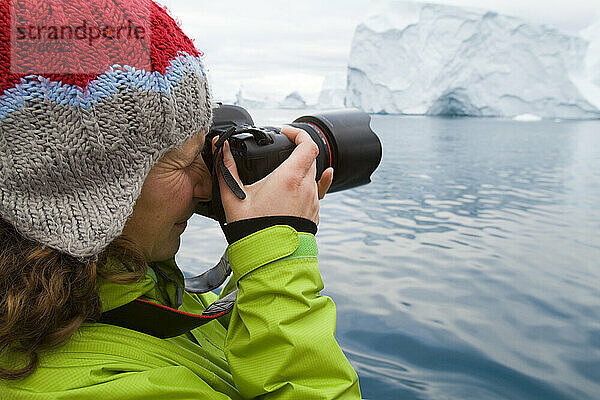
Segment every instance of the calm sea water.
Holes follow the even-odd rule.
[[[330,195],[322,203],[318,238],[320,266],[326,286],[325,293],[336,301],[338,313],[337,338],[360,376],[364,398],[375,399],[600,399],[600,121],[578,122],[522,122],[488,119],[454,119],[421,117],[373,116],[372,127],[378,134],[384,146],[383,162],[368,186]],[[226,246],[218,225],[196,215],[184,236],[177,261],[190,273],[200,273],[217,260]],[[258,124],[283,124],[299,116],[301,111],[252,111]]]

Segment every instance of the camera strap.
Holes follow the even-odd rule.
[[[199,294],[205,293],[216,289],[221,286],[230,275],[232,271],[228,259],[227,253],[225,252],[218,263],[212,268],[202,274],[192,278],[185,278],[185,289],[187,292]]]
[[[217,164],[225,182],[233,193],[241,200],[247,198],[245,193],[238,184],[231,173],[226,167],[223,160],[223,154],[222,149],[225,142],[232,136],[245,130],[234,126],[228,129],[219,138],[215,144],[215,150],[213,153],[213,179],[217,179],[216,171],[215,170]]]
[[[102,313],[101,317],[98,322],[123,327],[163,339],[181,335],[222,316],[227,314],[233,309],[237,295],[237,289],[213,303],[200,314],[193,314],[141,299],[137,299],[112,310]],[[185,279],[185,291],[197,294],[209,292],[221,286],[232,272],[225,252],[217,265],[202,274],[192,278]],[[158,270],[159,275],[163,276],[162,271]]]
[[[217,171],[217,167],[222,175],[225,182],[232,192],[240,199],[245,199],[246,195],[230,172],[225,166],[223,159],[222,149],[225,142],[234,135],[240,132],[239,127],[233,126],[216,133],[220,138],[215,143],[215,150],[208,153],[210,160],[205,159],[206,164],[210,165],[212,181],[212,200],[208,202],[203,202],[199,203],[195,211],[198,214],[204,215],[217,221],[222,225],[226,222],[226,218],[221,199]],[[205,146],[210,146],[210,142],[206,142]]]

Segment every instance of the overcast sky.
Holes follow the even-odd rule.
[[[217,100],[232,100],[241,85],[248,95],[262,95],[271,94],[282,97],[297,89],[310,102],[314,102],[326,74],[344,74],[354,29],[368,11],[370,2],[366,0],[307,0],[299,1],[277,0],[257,1],[227,0],[214,1],[198,0],[157,0],[168,6],[174,16],[180,21],[185,32],[194,39],[197,47],[204,52],[214,95]],[[600,0],[441,0],[436,3],[472,6],[521,17],[534,22],[554,25],[566,33],[575,34],[600,17]]]

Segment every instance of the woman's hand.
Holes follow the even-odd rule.
[[[316,158],[318,154],[318,148],[305,130],[287,126],[280,131],[295,143],[296,147],[288,159],[266,177],[251,185],[245,186],[241,183],[228,141],[223,145],[223,160],[226,167],[246,194],[246,199],[241,200],[232,192],[224,181],[220,173],[218,174],[221,197],[228,224],[239,220],[268,216],[294,216],[308,219],[318,224],[319,220],[319,200],[324,197],[333,180],[333,169],[329,168],[323,173],[319,182],[315,182],[316,172]],[[218,138],[213,139],[213,152],[215,143]]]

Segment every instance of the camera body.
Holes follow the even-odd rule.
[[[249,113],[242,107],[230,105],[221,105],[213,110],[213,124],[207,136],[207,143],[211,142],[212,138],[223,134],[232,127],[237,127],[236,132],[229,140],[230,147],[235,160],[240,178],[244,184],[251,184],[265,177],[291,155],[296,145],[281,133],[281,129],[274,127],[256,127]],[[331,151],[322,132],[315,132],[314,127],[308,128],[296,122],[289,125],[306,130],[319,147],[319,156],[322,152],[327,157],[317,157],[317,175],[315,179],[319,180],[324,170],[331,166]],[[209,167],[212,162],[212,154],[205,153],[205,161]]]
[[[248,132],[240,133],[232,136],[229,141],[230,147],[237,166],[240,178],[244,184],[251,184],[263,178],[264,172],[269,173],[271,172],[286,159],[290,156],[295,147],[277,128],[261,128],[266,136],[271,139],[264,141],[256,140],[256,136]],[[270,146],[266,152],[264,146]]]

